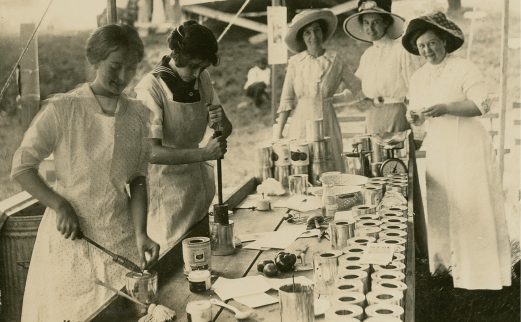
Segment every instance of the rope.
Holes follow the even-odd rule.
[[[27,51],[29,46],[40,26],[51,5],[54,0],[50,0],[36,27],[19,57],[17,61],[14,65],[9,75],[7,80],[2,89],[0,92],[0,101],[1,101],[4,95],[6,90],[10,84],[12,78],[20,63]]]
[[[217,40],[217,42],[221,42],[220,41],[232,26],[236,19],[242,12],[250,1],[251,0],[246,0],[243,4],[239,10],[230,21]]]

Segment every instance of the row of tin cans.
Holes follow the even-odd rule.
[[[256,155],[258,167],[285,166],[290,165],[299,167],[309,165],[311,160],[317,161],[320,160],[329,160],[333,159],[331,145],[331,138],[326,136],[323,140],[308,142],[304,140],[280,140],[272,144],[268,143],[261,144],[257,149]]]

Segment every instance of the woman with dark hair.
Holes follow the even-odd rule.
[[[404,131],[410,128],[405,116],[406,108],[405,101],[411,75],[421,64],[419,59],[404,50],[399,39],[403,31],[403,18],[391,12],[392,0],[380,0],[372,1],[360,0],[358,4],[358,13],[350,16],[344,22],[344,31],[352,38],[372,44],[363,54],[360,59],[360,63],[355,75],[360,79],[363,95],[374,103],[366,110],[366,132],[370,134],[388,132]]]
[[[146,140],[147,130],[147,109],[138,101],[121,94],[135,74],[137,66],[143,57],[143,45],[136,31],[126,25],[106,25],[93,32],[86,43],[86,56],[97,72],[94,82],[84,84],[69,93],[58,95],[48,101],[32,122],[14,156],[11,175],[26,190],[47,207],[38,231],[27,279],[21,321],[83,321],[114,293],[94,284],[95,278],[104,281],[119,289],[124,283],[125,270],[108,256],[94,248],[81,238],[85,235],[112,251],[146,267],[158,258],[159,246],[149,238],[146,232],[147,199],[146,180],[149,147]],[[57,179],[53,189],[38,175],[38,164],[53,152]],[[125,189],[128,183],[130,198]],[[146,252],[151,258],[145,259]]]
[[[488,87],[485,80],[476,66],[466,59],[456,57],[450,54],[462,46],[464,39],[461,29],[440,12],[411,20],[401,42],[410,53],[424,57],[427,62],[411,76],[409,95],[410,101],[408,119],[414,124],[419,125],[427,120],[425,147],[427,154],[426,179],[427,191],[427,219],[430,273],[451,272],[455,287],[469,289],[500,289],[511,284],[510,263],[510,246],[504,208],[504,201],[490,137],[478,118],[489,111]]]
[[[226,138],[231,134],[232,126],[225,114],[206,68],[218,63],[218,43],[210,30],[194,21],[188,21],[173,30],[168,38],[168,44],[171,51],[170,55],[163,57],[153,71],[145,76],[135,88],[137,95],[150,110],[150,132],[148,137],[152,143],[149,176],[150,199],[149,224],[149,234],[162,245],[173,245],[194,225],[206,215],[215,193],[213,169],[207,162],[223,157],[226,152]],[[208,127],[216,129],[220,127],[222,134],[218,137],[211,138],[205,146],[199,147]]]
[[[331,144],[334,166],[330,171],[344,171],[344,164],[341,157],[343,150],[341,131],[333,105],[333,95],[342,82],[348,83],[345,77],[347,69],[344,62],[335,51],[324,48],[324,43],[332,37],[336,29],[337,19],[332,11],[325,9],[315,9],[311,10],[305,10],[295,16],[290,24],[285,41],[290,50],[296,53],[289,60],[278,111],[277,127],[274,134],[276,139],[282,138],[283,131],[290,113],[292,113],[292,119],[289,131],[289,139],[306,139],[306,122],[323,119],[324,136],[331,136]]]

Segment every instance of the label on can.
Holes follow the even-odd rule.
[[[291,163],[292,166],[305,166],[309,165],[309,145],[305,142],[295,140],[290,143]]]
[[[183,240],[182,245],[183,253],[183,257],[185,274],[187,274],[193,270],[201,270],[205,269],[210,270],[211,268],[210,259],[211,261],[211,254],[210,239],[207,237],[191,237]]]
[[[211,305],[209,301],[201,300],[203,301],[192,301],[188,303],[186,309],[188,322],[210,322],[212,319],[212,314]]]
[[[289,142],[285,141],[279,141],[273,144],[273,149],[272,158],[274,162],[275,166],[286,166],[291,164],[290,159],[290,153]]]

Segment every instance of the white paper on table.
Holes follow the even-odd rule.
[[[269,281],[266,282],[269,283],[272,289],[277,290],[282,286],[285,285],[289,284],[293,284],[293,278],[277,279],[271,279],[265,278]],[[304,276],[299,276],[295,277],[294,282],[297,283],[308,285],[312,285],[313,281],[308,278]]]
[[[267,282],[265,277],[260,275],[254,276],[248,276],[241,278],[234,279],[230,279],[219,277],[216,281],[212,286],[212,288],[219,297],[224,301],[233,298],[249,295],[263,293],[267,291],[271,288],[271,285]]]
[[[257,240],[271,233],[272,232],[260,232],[256,233],[253,233],[241,235],[237,235],[237,238],[243,242],[248,242]]]
[[[248,295],[239,297],[235,297],[234,300],[251,308],[256,308],[280,302],[279,301],[279,299],[265,293],[260,293],[258,294]]]
[[[266,233],[266,235],[247,245],[242,248],[249,249],[259,249],[261,250],[274,248],[275,249],[285,249],[289,247],[306,229],[305,225],[297,225],[285,227],[280,230],[272,232]]]
[[[360,257],[360,263],[365,264],[370,264],[385,265],[389,264],[392,260],[393,255],[395,250],[395,245],[380,243],[368,243],[364,251]]]
[[[275,208],[286,208],[294,210],[301,212],[305,212],[323,208],[322,207],[322,201],[320,197],[314,196],[298,195],[294,195],[286,199],[282,199],[274,203],[273,206]]]

